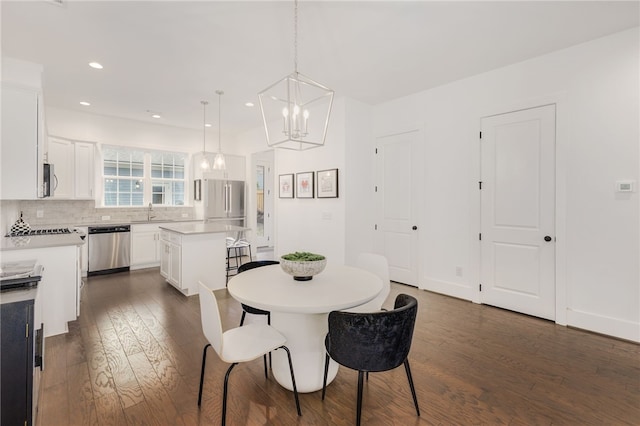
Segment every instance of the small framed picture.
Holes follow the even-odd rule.
[[[338,198],[338,169],[329,169],[329,170],[316,171],[316,182],[317,188],[316,192],[318,198]]]
[[[305,172],[301,173],[296,173],[296,198],[314,198],[314,172]]]
[[[293,181],[294,175],[292,174],[285,174],[279,176],[279,198],[294,198],[294,185]]]

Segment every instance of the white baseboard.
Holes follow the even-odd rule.
[[[567,325],[611,336],[636,342],[640,342],[640,323],[614,318],[577,310],[567,309]]]
[[[421,284],[422,284],[420,288],[426,290],[462,299],[466,300],[473,301],[475,292],[471,287],[457,283],[440,280],[425,278]]]

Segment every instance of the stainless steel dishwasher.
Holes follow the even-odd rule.
[[[130,267],[130,225],[113,225],[111,226],[96,226],[88,228],[88,275],[104,274],[124,271],[128,271]]]

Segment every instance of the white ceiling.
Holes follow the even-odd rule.
[[[194,129],[202,129],[202,99],[210,100],[207,122],[217,118],[217,89],[224,90],[222,113],[223,131],[227,136],[260,125],[259,108],[244,107],[246,101],[257,101],[256,93],[293,71],[293,1],[136,1],[66,1],[60,7],[49,1],[5,1],[1,2],[2,36],[2,55],[44,64],[44,102],[50,106]],[[337,95],[354,98],[373,105],[639,25],[639,1],[499,2],[302,1],[299,6],[299,71],[335,90]],[[90,60],[104,64],[103,71],[88,68]],[[146,110],[162,113],[161,120],[152,120]],[[90,107],[79,106],[81,100],[92,102]]]

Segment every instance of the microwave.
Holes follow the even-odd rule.
[[[42,197],[50,197],[54,195],[55,185],[56,178],[54,172],[54,165],[49,163],[43,163],[43,192]]]

